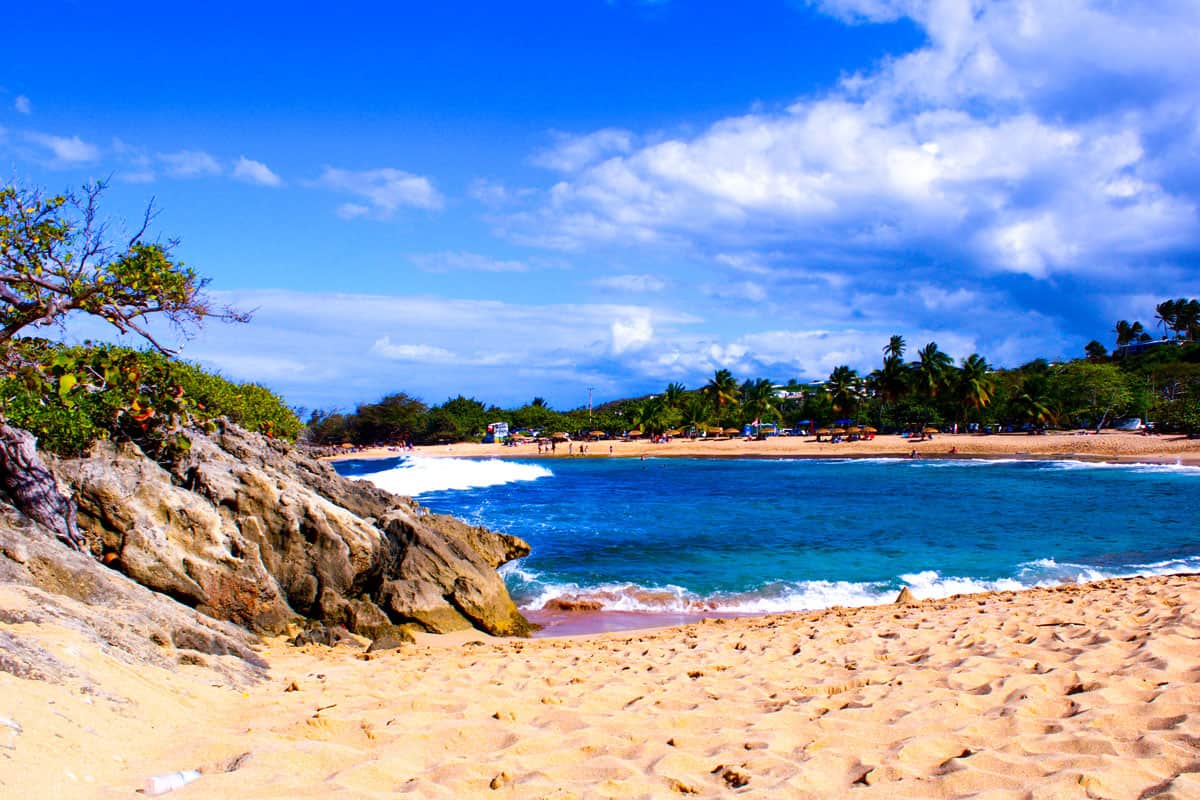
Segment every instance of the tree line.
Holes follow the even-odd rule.
[[[762,377],[739,380],[728,370],[719,368],[703,386],[692,388],[673,382],[654,395],[613,401],[597,407],[555,411],[540,397],[518,407],[504,408],[459,395],[433,407],[403,392],[360,406],[353,413],[314,412],[308,422],[308,438],[317,445],[366,444],[407,441],[423,444],[481,439],[492,422],[505,421],[513,428],[585,436],[597,430],[611,436],[624,433],[698,435],[741,428],[755,421],[810,431],[848,421],[886,431],[957,425],[962,429],[1005,430],[1056,427],[1101,427],[1119,418],[1133,416],[1154,420],[1163,431],[1200,432],[1200,348],[1196,317],[1198,300],[1167,300],[1157,306],[1158,320],[1173,336],[1133,352],[1132,343],[1149,344],[1141,324],[1119,321],[1114,328],[1116,348],[1112,354],[1096,342],[1089,343],[1082,358],[1054,364],[1040,358],[1012,369],[997,369],[978,352],[956,362],[933,341],[911,352],[905,337],[894,334],[882,348],[879,367],[863,375],[847,365],[838,365],[825,381],[777,383]]]

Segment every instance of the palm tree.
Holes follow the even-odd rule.
[[[1181,299],[1176,302],[1176,315],[1175,324],[1180,335],[1188,341],[1195,341],[1200,335],[1200,300],[1195,299],[1185,300]]]
[[[775,399],[775,390],[771,381],[766,379],[759,379],[753,382],[747,381],[743,388],[743,403],[748,417],[761,420],[763,416],[770,414],[778,415],[778,411],[774,404]]]
[[[1176,323],[1176,301],[1172,300],[1167,300],[1160,303],[1156,306],[1156,318],[1163,329],[1163,339],[1167,338],[1167,332],[1168,328],[1174,331]]]
[[[669,384],[664,391],[663,396],[668,406],[676,409],[680,408],[687,393],[686,387],[682,383],[674,382]]]
[[[705,429],[710,417],[711,409],[706,397],[700,394],[690,394],[686,399],[681,410],[681,425],[685,428],[693,428],[699,431]]]
[[[840,365],[834,369],[831,374],[826,388],[830,395],[834,410],[847,415],[852,414],[855,410],[859,401],[861,381],[856,371],[845,365]]]
[[[1142,324],[1136,321],[1132,324],[1125,320],[1119,320],[1116,324],[1114,330],[1116,334],[1116,344],[1118,348],[1123,347],[1138,340],[1144,330]]]
[[[736,381],[727,369],[721,369],[716,371],[713,377],[701,390],[704,396],[708,398],[718,417],[722,416],[727,405],[738,405],[738,387]]]
[[[918,361],[916,367],[917,386],[929,399],[933,399],[946,384],[948,372],[952,368],[953,364],[951,357],[939,349],[936,342],[930,342],[925,347],[918,351]]]
[[[884,346],[883,351],[885,358],[885,364],[891,360],[902,360],[906,347],[905,339],[899,335],[892,335],[888,344]]]
[[[660,434],[672,427],[676,412],[668,406],[663,395],[649,397],[642,401],[635,407],[632,417],[632,423],[646,434]]]
[[[962,360],[958,376],[958,389],[959,399],[964,409],[964,418],[966,408],[981,409],[987,406],[991,401],[995,391],[995,381],[991,374],[991,369],[984,358],[976,353]]]

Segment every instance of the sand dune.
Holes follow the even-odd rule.
[[[67,629],[5,630],[48,642],[92,681],[90,694],[0,673],[0,795],[7,797],[129,797],[151,775],[201,766],[203,776],[171,797],[388,797],[636,798],[645,797],[1113,798],[1200,797],[1200,578],[1180,576],[934,600],[911,604],[699,623],[685,627],[564,639],[500,640],[476,636],[427,637],[400,650],[367,656],[354,648],[292,647],[279,639],[263,645],[272,677],[249,691],[220,686],[203,666],[134,669],[102,653],[84,650]]]

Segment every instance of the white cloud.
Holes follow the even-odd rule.
[[[632,293],[650,293],[661,292],[669,286],[668,282],[654,275],[646,274],[623,274],[598,278],[592,281],[593,285],[601,288]]]
[[[391,168],[355,171],[327,167],[313,185],[355,195],[368,202],[369,206],[357,204],[352,207],[355,212],[352,216],[359,216],[358,209],[365,208],[374,215],[385,218],[390,216],[401,207],[412,207],[435,210],[442,207],[444,201],[429,179]]]
[[[24,115],[28,115],[32,113],[32,104],[30,99],[24,95],[18,95],[14,100],[13,108],[16,112]]]
[[[232,173],[234,178],[269,187],[278,187],[283,185],[283,181],[279,176],[263,163],[241,156],[235,164]]]
[[[555,142],[553,147],[535,154],[532,161],[535,165],[562,172],[574,172],[612,154],[627,153],[632,149],[633,137],[629,131],[609,128],[583,135],[575,136],[558,132],[552,132]]]
[[[973,3],[966,0],[830,0],[817,5],[840,19],[879,23],[908,16],[925,30],[928,43],[867,73],[850,76],[828,94],[808,96],[781,112],[760,112],[722,120],[698,133],[639,145],[630,133],[608,129],[563,140],[536,160],[564,172],[535,212],[512,217],[513,235],[520,240],[565,249],[626,244],[713,252],[822,250],[828,261],[852,261],[865,255],[929,253],[978,274],[1013,272],[1044,279],[1064,274],[1111,276],[1131,262],[1200,245],[1200,178],[1189,164],[1200,124],[1200,47],[1200,7],[1190,3],[1022,2]],[[746,271],[774,269],[771,263],[730,256],[728,265]]]
[[[628,351],[644,348],[654,340],[654,331],[649,313],[643,312],[612,321],[611,329],[612,349],[615,355],[620,355]]]
[[[469,252],[443,252],[437,253],[413,255],[411,259],[420,269],[431,272],[470,271],[495,272],[524,272],[529,270],[529,265],[522,261],[500,259]]]
[[[157,161],[162,164],[167,175],[178,178],[191,178],[221,174],[222,169],[218,161],[212,155],[202,151],[182,150],[172,153],[159,153],[155,156]]]
[[[25,133],[26,138],[31,142],[48,150],[56,162],[63,164],[72,164],[90,162],[98,159],[101,151],[98,147],[84,141],[77,136],[64,137],[35,132]]]
[[[392,344],[390,337],[386,336],[375,341],[371,348],[371,352],[392,360],[443,364],[453,363],[458,360],[454,353],[443,348],[420,344]]]

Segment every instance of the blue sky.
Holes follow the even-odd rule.
[[[0,72],[0,164],[5,178],[55,191],[109,178],[106,208],[115,218],[136,219],[151,197],[161,210],[155,229],[181,241],[176,255],[211,280],[215,299],[257,311],[249,326],[210,325],[183,345],[183,355],[237,379],[267,384],[297,406],[346,409],[403,390],[434,404],[459,393],[508,406],[541,395],[560,408],[646,392],[676,381],[698,387],[719,367],[743,377],[820,379],[843,362],[864,372],[876,367],[889,334],[903,334],[913,350],[932,339],[958,359],[977,351],[999,366],[1077,355],[1122,317],[1152,323],[1154,304],[1168,297],[1200,295],[1200,7],[1194,2],[970,2],[966,0],[785,0],[744,3],[612,0],[521,3],[357,4],[345,11],[300,3],[208,4],[183,11],[161,4],[43,1],[6,11],[7,56]],[[95,336],[99,330],[81,323],[68,336]]]

